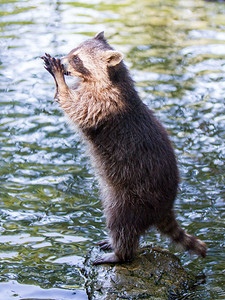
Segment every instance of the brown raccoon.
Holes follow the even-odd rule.
[[[134,84],[124,63],[122,54],[112,48],[106,40],[103,32],[98,34],[94,38],[84,42],[60,60],[53,58],[47,53],[44,57],[45,67],[55,79],[56,87],[56,93],[55,98],[70,120],[80,128],[86,140],[98,174],[106,222],[110,237],[109,241],[104,241],[99,244],[102,249],[112,249],[113,253],[105,254],[93,264],[126,262],[132,259],[139,245],[139,238],[149,227],[154,226],[162,233],[167,235],[175,242],[182,245],[185,249],[193,252],[205,258],[206,253],[206,245],[194,236],[187,234],[179,225],[176,220],[173,209],[174,201],[176,197],[179,180],[177,165],[175,155],[166,131],[155,117],[153,113],[140,99],[135,89]],[[73,88],[69,88],[64,79],[64,75],[79,77],[80,81]]]

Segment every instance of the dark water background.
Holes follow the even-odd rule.
[[[47,52],[53,55],[63,56],[82,41],[103,30],[110,41],[116,48],[124,53],[126,62],[130,68],[143,101],[153,109],[169,131],[176,149],[182,180],[176,206],[179,221],[185,229],[203,239],[208,245],[208,256],[204,260],[179,251],[164,238],[152,230],[142,239],[142,243],[151,243],[171,250],[179,256],[184,266],[197,274],[205,274],[207,281],[182,299],[225,299],[225,240],[224,236],[225,218],[224,198],[225,108],[225,4],[190,0],[156,0],[88,1],[0,0],[0,187],[0,299],[87,299],[84,287],[84,279],[80,271],[87,250],[106,235],[98,192],[98,187],[82,144],[66,123],[61,111],[53,101],[54,85],[52,78],[44,69],[40,56]]]

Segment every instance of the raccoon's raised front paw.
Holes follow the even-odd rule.
[[[55,59],[55,58],[50,56],[49,54],[45,53],[45,56],[40,57],[44,60],[45,64],[44,68],[54,77],[61,76],[63,76],[64,72],[63,67],[60,61],[60,59]]]
[[[98,242],[98,246],[99,246],[101,250],[112,250],[112,246],[109,240],[103,240],[105,241]]]

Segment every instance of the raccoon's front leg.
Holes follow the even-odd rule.
[[[45,68],[53,77],[55,81],[56,87],[55,100],[60,102],[60,100],[70,97],[70,94],[69,89],[65,81],[64,76],[64,70],[62,65],[60,61],[60,59],[56,59],[48,54],[46,52],[45,56],[41,57],[44,60],[45,64]]]

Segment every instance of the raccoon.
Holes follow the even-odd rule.
[[[186,250],[191,251],[203,257],[206,255],[206,247],[205,243],[184,231],[177,222],[173,208],[179,182],[179,174],[175,154],[166,130],[156,118],[151,110],[141,101],[135,88],[134,83],[123,61],[123,55],[111,47],[102,32],[82,43],[61,59],[56,59],[47,54],[43,58],[46,70],[54,77],[56,88],[55,98],[64,112],[69,118],[81,131],[88,146],[98,176],[106,223],[109,233],[109,240],[98,243],[102,250],[111,249],[111,253],[105,254],[94,262],[94,264],[111,263],[120,263],[132,260],[138,248],[140,236],[144,234],[150,227],[154,227],[180,245]],[[63,76],[66,75],[81,78],[72,88],[68,87]]]

